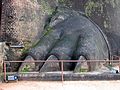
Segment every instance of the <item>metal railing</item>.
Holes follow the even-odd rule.
[[[6,71],[6,64],[9,63],[41,63],[50,62],[61,63],[61,71],[60,69],[61,73],[61,81],[64,81],[64,69],[63,66],[64,68],[63,64],[65,63],[72,62],[74,63],[79,62],[79,63],[84,61],[76,60],[53,60],[45,61],[41,60],[31,61],[27,60],[29,61],[4,61],[4,80],[6,81],[7,72]],[[118,60],[86,60],[85,62],[89,63],[91,62],[95,62],[108,63],[112,63],[110,62],[114,63],[115,62],[116,64],[116,61],[118,65],[119,63],[119,71],[120,69],[120,59]]]

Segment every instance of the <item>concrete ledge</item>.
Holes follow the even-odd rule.
[[[63,73],[64,81],[79,81],[92,80],[90,81],[97,80],[120,80],[120,74],[119,73],[117,74],[109,74],[111,73],[106,74],[92,73],[77,73],[69,72],[65,72]],[[34,81],[61,81],[62,80],[62,76],[61,72],[46,72],[42,73],[36,72],[33,72],[29,73],[21,73],[17,74],[19,78],[19,80],[23,80]],[[9,74],[11,75],[10,72]]]

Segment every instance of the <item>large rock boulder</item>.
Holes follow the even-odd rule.
[[[1,40],[0,38],[1,41],[5,41],[9,44],[20,45],[18,44],[23,43],[25,47],[22,49],[10,48],[6,49],[7,55],[7,60],[20,60],[21,58],[23,59],[24,57],[21,57],[21,55],[26,54],[28,49],[36,44],[39,40],[39,38],[43,36],[43,33],[40,33],[43,31],[46,24],[46,22],[56,7],[57,5],[57,1],[55,0],[51,0],[48,2],[47,2],[44,0],[2,0],[2,10],[1,29],[3,33],[1,33],[2,35],[0,36]],[[19,65],[18,63],[13,63],[11,64],[12,70],[17,70]]]
[[[40,72],[47,72],[60,71],[60,67],[59,63],[58,58],[57,58],[53,55],[51,55],[46,61],[40,70]],[[50,62],[50,60],[56,60],[56,62]]]
[[[75,70],[74,68],[74,73],[86,72],[90,70],[89,69],[88,67],[89,67],[86,60],[83,56],[80,56],[79,60],[77,61],[79,61],[76,65]]]
[[[22,41],[25,45],[25,50],[30,48],[31,47],[28,54],[34,58],[35,59],[42,60],[46,60],[50,55],[54,55],[60,59],[60,60],[75,59],[77,60],[80,56],[80,55],[84,55],[87,60],[96,59],[100,59],[98,60],[105,59],[110,59],[110,51],[109,44],[106,37],[99,27],[85,16],[85,15],[79,13],[71,9],[63,8],[61,10],[61,8],[57,10],[57,13],[53,13],[54,9],[56,6],[54,2],[46,0],[4,0],[3,2],[2,23],[2,30],[6,33],[4,34],[3,35],[3,40],[9,41],[13,43],[19,42],[18,43]],[[71,68],[73,69],[75,65],[75,63],[64,63],[64,67],[66,71],[67,70]],[[90,66],[91,66],[91,70],[95,70],[98,67],[99,63],[91,63]],[[22,55],[24,50],[22,50],[21,53]],[[13,57],[12,56],[11,61],[16,59],[12,59]],[[15,52],[15,56],[17,56],[16,54]],[[53,7],[53,9],[50,8]]]
[[[42,11],[40,5],[35,1],[37,0],[33,0],[33,2],[30,0],[5,0],[3,1],[2,18],[2,29],[5,33],[4,38],[3,36],[3,40],[6,40],[10,42],[10,41],[12,42],[29,41],[31,42],[32,41],[36,39],[36,38],[40,33],[43,29],[44,21],[45,21],[42,17],[43,12]]]
[[[25,43],[28,42],[27,45],[28,43],[32,44],[39,39],[44,28],[46,21],[46,20],[48,17],[48,15],[51,15],[54,10],[54,9],[56,6],[57,2],[53,0],[50,1],[52,2],[47,2],[43,0],[11,0],[3,0],[2,15],[2,31],[6,33],[4,34],[3,35],[3,40],[6,40],[10,42],[16,43],[21,41]]]
[[[110,59],[111,54],[109,44],[107,38],[100,28],[88,18],[84,15],[76,11],[64,7],[62,8],[58,8],[58,12],[51,18],[51,21],[49,25],[49,29],[43,38],[41,38],[39,42],[35,47],[31,48],[28,54],[32,56],[34,59],[41,60],[46,60],[50,55],[54,55],[60,60],[73,60],[76,59],[77,61],[82,54],[87,60],[99,60]],[[64,66],[64,70],[73,70],[75,65],[75,63],[69,63],[65,62],[63,66]],[[98,68],[99,64],[99,62],[93,62],[89,63],[90,69],[88,70],[95,70]]]
[[[27,56],[25,60],[23,60],[27,62],[22,63],[20,67],[19,68],[18,72],[34,72],[35,70],[35,62],[33,61],[35,61],[31,56]]]

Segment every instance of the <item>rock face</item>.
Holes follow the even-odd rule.
[[[78,11],[82,11],[83,12],[88,16],[96,23],[99,25],[102,30],[106,35],[108,37],[108,41],[109,41],[111,47],[112,55],[115,55],[120,56],[120,52],[119,54],[120,48],[120,28],[119,30],[120,26],[120,16],[119,12],[120,14],[120,10],[119,3],[120,5],[120,0],[64,0],[64,5],[68,6],[73,9]]]
[[[46,61],[40,70],[40,72],[49,72],[56,71],[60,71],[60,67],[59,62],[57,62],[58,59],[53,55],[51,55]],[[56,62],[48,62],[51,60],[56,60]]]
[[[40,41],[37,46],[33,48],[29,51],[29,55],[30,55],[36,59],[40,60],[44,60],[49,57],[47,56],[53,55],[57,56],[58,59],[63,60],[69,60],[74,59],[78,60],[81,55],[86,56],[84,57],[88,60],[101,60],[109,58],[110,60],[110,53],[109,48],[110,50],[109,44],[106,37],[103,33],[99,27],[90,20],[83,15],[73,10],[72,10],[65,8],[60,8],[59,10],[58,8],[58,13],[55,14],[51,19],[50,25],[51,29],[49,31],[44,37],[40,39]],[[75,64],[73,63],[64,63],[64,70],[71,70],[74,68]],[[100,63],[93,62],[95,63],[90,63],[91,69],[89,70],[94,70],[98,68],[99,64]]]
[[[2,31],[6,33],[4,34],[3,35],[3,40],[5,40],[14,43],[23,41],[22,42],[29,44],[32,44],[36,42],[40,37],[45,25],[46,20],[51,13],[52,13],[52,9],[54,10],[56,1],[52,0],[51,3],[48,3],[43,0],[3,0],[2,15],[2,24],[1,22],[2,27]],[[54,7],[52,8],[50,7],[51,4]]]
[[[30,56],[27,56],[25,60],[23,61],[29,61],[29,62],[25,63],[22,63],[18,71],[19,72],[34,72],[35,70],[35,64],[36,63],[32,62],[33,61],[35,60]],[[32,63],[28,63],[30,62],[30,60]]]
[[[43,26],[41,22],[41,21],[45,22],[41,19],[43,19],[41,14],[42,11],[40,11],[40,7],[37,2],[36,2],[33,0],[35,2],[31,2],[30,0],[4,0],[3,2],[2,19],[2,29],[5,33],[6,32],[3,38],[3,41],[5,38],[5,40],[13,42],[17,42],[22,40],[23,41],[31,41],[35,40],[36,36],[38,36],[43,29]]]
[[[26,53],[26,49],[28,49],[32,46],[34,46],[36,42],[38,42],[40,37],[43,36],[43,32],[41,36],[41,33],[43,30],[47,20],[49,16],[53,12],[55,7],[56,7],[57,2],[54,0],[50,0],[52,1],[48,3],[44,0],[2,0],[2,13],[1,26],[1,30],[3,33],[0,32],[1,33],[0,37],[0,41],[3,41],[11,43],[14,45],[17,45],[21,43],[22,42],[25,46],[25,48],[23,49],[18,49],[10,48],[6,50],[7,52],[7,60],[19,60],[21,59],[21,55],[23,55],[23,53]],[[11,66],[12,70],[16,71],[18,68],[18,63],[13,63],[15,64],[11,64]]]
[[[83,57],[85,56],[80,56],[79,61],[81,61],[77,63],[74,70],[75,73],[85,72],[89,71],[89,69],[85,58]]]
[[[46,0],[4,0],[3,2],[2,23],[2,29],[5,34],[3,34],[3,40],[9,41],[13,43],[16,42],[21,42],[21,40],[24,44],[27,43],[27,47],[26,45],[25,48],[29,49],[28,55],[33,57],[34,59],[41,60],[45,60],[50,57],[49,56],[53,55],[59,59],[62,60],[71,60],[73,59],[78,60],[81,55],[86,56],[84,57],[88,60],[92,60],[97,59],[97,60],[110,59],[111,54],[109,44],[107,38],[100,28],[88,18],[84,15],[78,12],[64,7],[65,8],[57,8],[56,12],[53,12],[51,8],[53,5],[53,9],[57,7],[56,6],[54,2],[51,2],[55,0],[50,1]],[[64,70],[74,70],[76,63],[64,63]],[[97,69],[99,65],[99,63],[94,62],[96,63],[90,63],[90,70],[92,71]],[[42,64],[38,67],[42,67],[43,64]],[[50,16],[48,20],[48,18],[49,14]],[[23,52],[22,50],[21,55]],[[54,1],[57,2],[57,0]]]
[[[0,42],[0,73],[2,70],[3,61],[5,60],[5,56],[6,52],[5,53],[5,48],[7,48],[5,44],[5,42]]]
[[[4,42],[0,42],[0,83],[2,80],[1,75],[2,77],[1,73],[3,73],[3,62],[5,59],[5,49],[4,51],[5,47],[5,43]]]

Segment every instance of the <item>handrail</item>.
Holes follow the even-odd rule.
[[[31,63],[36,62],[34,63],[41,62],[62,62],[60,61],[67,62],[84,62],[81,60],[82,61],[78,60],[48,60],[50,61],[41,60],[29,61],[30,60],[24,61],[19,60],[17,61],[4,61],[4,63],[15,63],[16,62],[17,63],[24,62],[28,63],[27,62]],[[86,60],[86,62],[111,62],[109,61],[117,62],[118,61],[119,63],[119,60]]]
[[[19,62],[26,63],[39,63],[52,62],[56,62],[61,63],[61,80],[63,83],[64,79],[64,72],[63,74],[64,71],[63,64],[67,62],[75,62],[73,63],[78,62],[83,62],[85,61],[80,60],[82,61],[78,60],[50,60],[48,61],[42,60],[28,61],[30,60],[24,61],[18,60],[20,61],[3,61],[4,65],[4,79],[6,82],[6,63],[21,63]],[[119,62],[119,69],[120,67],[120,57],[119,60],[86,60],[85,62],[108,62],[112,61],[112,63],[115,62]]]

